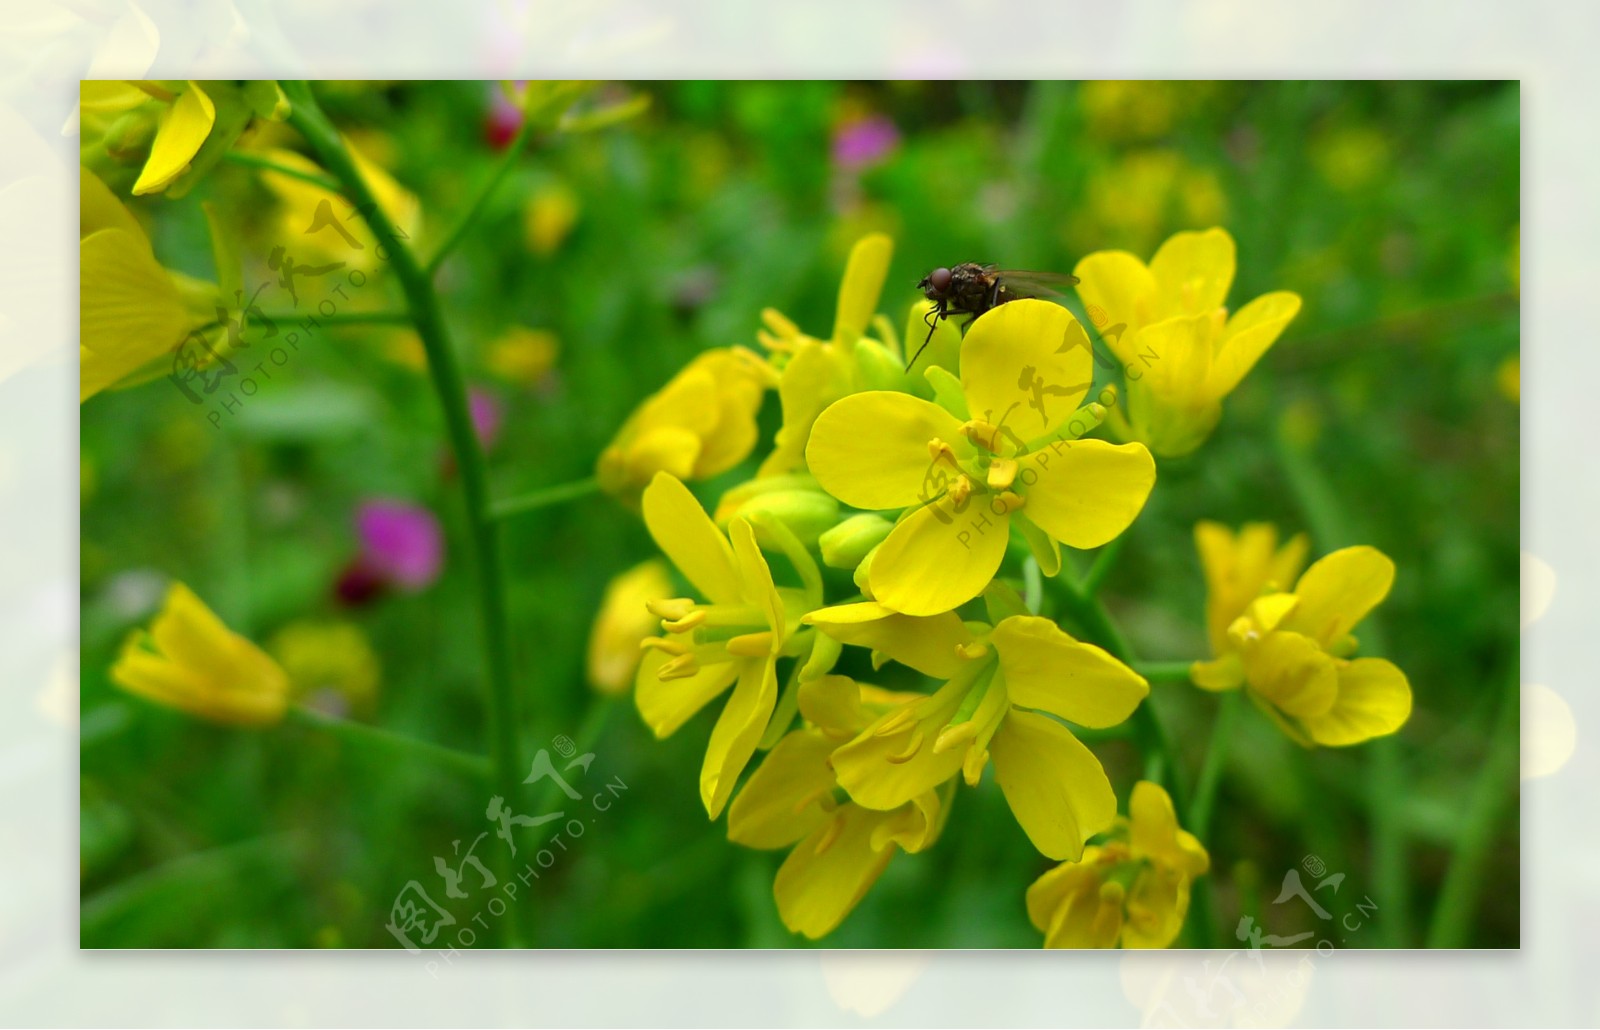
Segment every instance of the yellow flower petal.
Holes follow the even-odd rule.
[[[1303,726],[1316,743],[1326,746],[1346,746],[1394,733],[1408,720],[1413,705],[1409,682],[1401,670],[1385,659],[1363,658],[1349,662],[1339,670],[1337,698],[1331,709],[1323,715],[1301,719]]]
[[[920,617],[901,614],[876,601],[823,608],[808,614],[803,621],[841,642],[881,652],[896,661],[938,679],[949,679],[967,662],[955,652],[957,647],[972,642],[971,632],[954,612],[948,611],[934,616]]]
[[[149,242],[142,228],[132,214],[100,179],[90,170],[80,166],[80,209],[79,232],[80,240],[102,229],[120,229],[141,242],[145,250],[149,250]]]
[[[745,599],[731,546],[684,484],[666,473],[658,473],[643,494],[643,512],[646,525],[659,548],[706,598],[716,603],[737,603]]]
[[[189,324],[189,314],[170,275],[154,258],[145,239],[120,228],[98,230],[80,242],[80,401],[85,400],[181,346]]]
[[[815,419],[805,451],[806,463],[822,487],[847,505],[867,510],[900,509],[932,498],[944,489],[951,474],[948,458],[935,463],[928,445],[934,438],[955,446],[967,447],[960,433],[961,423],[935,404],[907,394],[887,391],[870,391],[846,396],[830,405]]]
[[[650,650],[643,653],[635,680],[635,703],[644,722],[659,739],[672,734],[735,681],[740,671],[737,662],[725,662],[704,666],[691,676],[663,681],[659,676],[660,667],[671,657],[658,650]]]
[[[802,718],[830,736],[848,739],[858,734],[869,720],[862,707],[862,688],[855,681],[846,676],[829,675],[802,682],[799,687],[798,704]]]
[[[1268,523],[1246,524],[1237,534],[1219,523],[1203,521],[1195,525],[1195,540],[1206,582],[1208,635],[1213,653],[1220,656],[1230,648],[1227,629],[1267,589],[1288,590],[1302,569],[1310,543],[1304,534],[1297,535],[1279,549],[1277,529]]]
[[[855,805],[843,805],[824,826],[819,826],[797,845],[780,868],[774,883],[774,894],[782,921],[791,931],[815,940],[836,928],[870,888],[896,853],[893,846],[874,851],[871,841],[874,828],[884,817],[883,813],[872,812]]]
[[[1278,291],[1258,297],[1233,314],[1225,326],[1210,375],[1209,387],[1214,396],[1223,396],[1232,391],[1281,334],[1301,308],[1301,298],[1292,292]]]
[[[1136,855],[1165,858],[1177,847],[1178,824],[1174,805],[1168,793],[1155,782],[1141,780],[1135,784],[1129,800],[1129,842]]]
[[[741,773],[754,753],[776,704],[777,690],[775,667],[772,659],[743,661],[738,681],[713,730],[707,749],[700,777],[700,793],[709,817],[714,820],[720,815]]]
[[[1045,301],[1024,298],[995,307],[977,319],[967,333],[961,347],[960,379],[971,417],[1014,432],[1025,441],[1046,436],[1072,416],[1093,383],[1093,357],[1087,335],[1068,309]]]
[[[1098,547],[1120,535],[1140,513],[1155,482],[1155,464],[1146,446],[1138,443],[1115,445],[1099,440],[1059,441],[1023,458],[1024,471],[1019,480],[1025,485],[1027,502],[1022,514],[1054,539],[1067,546],[1082,549]]]
[[[1156,281],[1166,315],[1183,315],[1210,314],[1223,305],[1234,276],[1236,262],[1235,245],[1231,235],[1220,227],[1202,231],[1181,232],[1172,236],[1160,247],[1150,263],[1150,271]]]
[[[1245,666],[1250,688],[1287,715],[1303,719],[1327,714],[1337,699],[1339,676],[1334,659],[1325,654],[1313,639],[1298,633],[1279,631],[1270,634],[1246,654]]]
[[[871,586],[878,603],[907,615],[929,616],[944,613],[977,596],[992,579],[1003,561],[1008,539],[1010,515],[993,515],[985,496],[971,498],[959,513],[948,497],[911,512],[895,528],[871,557]]]
[[[1105,728],[1119,724],[1129,717],[1148,693],[1147,681],[1100,648],[1074,639],[1049,619],[1035,616],[1011,616],[998,623],[990,638],[998,653],[1009,700],[1015,705],[1046,711],[1074,723],[1091,728]]]
[[[1116,798],[1098,759],[1064,727],[1045,716],[1015,709],[1009,712],[989,745],[997,779],[1012,811],[1034,846],[1046,856],[1058,860],[1079,858],[1088,838],[1109,828],[1116,817]]]
[[[859,240],[852,249],[840,287],[833,338],[835,342],[850,344],[864,333],[876,310],[893,252],[893,241],[883,233],[872,233]]]
[[[728,840],[749,847],[766,849],[784,847],[801,839],[831,817],[831,794],[835,779],[827,760],[836,743],[817,730],[800,730],[787,734],[774,746],[743,787],[729,809]]]
[[[148,159],[132,190],[132,194],[139,195],[162,191],[185,171],[211,131],[216,119],[215,105],[195,82],[190,82],[163,116]]]
[[[1037,930],[1048,933],[1062,910],[1081,895],[1097,896],[1101,880],[1094,863],[1101,849],[1091,846],[1085,849],[1081,862],[1065,862],[1054,867],[1042,875],[1029,886],[1025,896],[1025,901],[1030,921]]]
[[[1394,562],[1372,546],[1356,546],[1333,552],[1312,564],[1301,577],[1293,591],[1299,603],[1280,628],[1306,634],[1325,646],[1341,639],[1386,597],[1393,583],[1395,572]]]
[[[647,602],[666,599],[674,595],[665,563],[652,558],[635,566],[614,577],[607,586],[592,628],[586,656],[586,671],[590,685],[603,693],[619,694],[632,684],[641,656],[639,642],[654,634],[658,622],[645,607]]]
[[[129,82],[120,80],[80,80],[80,107],[82,111],[99,114],[118,114],[137,107],[151,99],[149,94]]]
[[[1132,334],[1154,317],[1153,303],[1157,290],[1156,280],[1144,263],[1132,254],[1124,251],[1100,251],[1088,255],[1077,263],[1074,273],[1080,280],[1075,290],[1083,301],[1091,322],[1124,365],[1133,364],[1135,357]]]
[[[883,812],[894,809],[950,780],[962,767],[963,749],[954,747],[935,754],[936,737],[955,714],[972,682],[970,674],[947,683],[933,698],[921,698],[909,703],[918,707],[921,718],[911,717],[912,710],[903,706],[892,709],[872,722],[856,738],[835,751],[831,760],[839,782],[858,804]]]
[[[1209,314],[1170,318],[1143,329],[1139,339],[1141,350],[1154,354],[1140,382],[1164,408],[1178,407],[1178,414],[1188,421],[1196,418],[1207,404],[1215,399],[1209,392],[1208,383],[1212,362],[1215,321]]]

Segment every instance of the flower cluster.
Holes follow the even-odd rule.
[[[778,911],[790,930],[817,939],[839,926],[897,853],[929,849],[945,829],[961,783],[978,788],[988,765],[1022,833],[1043,856],[1062,863],[1027,891],[1026,909],[1050,946],[1169,946],[1181,931],[1192,883],[1210,861],[1159,784],[1139,782],[1121,819],[1112,778],[1073,728],[1107,732],[1133,717],[1151,688],[1113,639],[1079,640],[1051,618],[1039,585],[1071,574],[1061,549],[1097,549],[1123,535],[1147,503],[1161,457],[1189,454],[1218,426],[1222,402],[1294,317],[1299,298],[1271,293],[1230,316],[1223,305],[1233,274],[1233,240],[1217,229],[1171,238],[1148,266],[1120,251],[1090,255],[1079,263],[1080,293],[1122,368],[1124,384],[1097,383],[1094,338],[1067,307],[1029,298],[1001,303],[964,326],[932,319],[930,302],[913,304],[901,333],[877,309],[893,247],[877,234],[858,242],[847,265],[831,336],[813,338],[776,310],[762,313],[764,357],[739,347],[704,353],[634,413],[598,462],[601,487],[641,509],[648,531],[689,589],[670,588],[656,565],[631,571],[610,590],[590,648],[596,686],[612,690],[641,606],[651,615],[635,677],[635,705],[654,734],[669,736],[709,705],[719,709],[698,780],[711,819],[728,810],[728,838],[747,847],[789,850],[773,885]],[[1239,537],[1206,523],[1197,531],[1211,593],[1207,616],[1215,660],[1194,663],[1194,682],[1212,691],[1243,686],[1292,737],[1305,743],[1346,744],[1396,730],[1410,708],[1403,675],[1382,659],[1351,659],[1351,627],[1387,592],[1393,565],[1369,547],[1337,552],[1311,568],[1290,593],[1279,592],[1305,561],[1303,538],[1278,551],[1270,527],[1249,527]],[[709,512],[685,484],[743,467],[758,445],[756,414],[769,387],[777,390],[783,423],[752,476],[724,490]],[[884,689],[879,676],[928,684],[923,690]],[[914,371],[905,362],[930,334],[931,338]],[[1103,423],[1125,442],[1095,438]]]

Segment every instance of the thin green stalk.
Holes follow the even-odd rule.
[[[429,369],[459,471],[470,541],[469,551],[476,573],[485,660],[485,700],[494,790],[509,801],[520,796],[522,769],[517,734],[516,696],[513,689],[506,600],[497,529],[489,514],[490,502],[486,463],[470,414],[466,388],[429,274],[423,269],[365,183],[338,134],[303,81],[280,82],[292,105],[290,123],[301,132],[323,166],[342,182],[346,193],[361,211],[380,246],[389,252],[389,263],[406,298],[407,309],[427,355]],[[511,906],[506,923],[511,945],[519,943],[525,906]],[[500,865],[509,876],[509,853],[501,852]]]
[[[1490,737],[1490,755],[1475,781],[1429,926],[1426,944],[1429,949],[1467,947],[1470,928],[1482,895],[1490,854],[1506,813],[1519,792],[1519,733],[1520,685],[1514,676],[1503,694]]]
[[[388,311],[338,311],[331,315],[327,315],[319,313],[313,316],[320,325],[327,326],[405,325],[411,324],[410,312]],[[259,317],[266,321],[277,322],[292,322],[308,317],[306,312],[286,312],[269,312]]]
[[[1187,683],[1191,680],[1192,661],[1170,661],[1168,662],[1145,662],[1132,665],[1133,669],[1147,680],[1153,682]]]
[[[497,188],[519,160],[529,138],[532,120],[524,117],[520,126],[485,183],[478,191],[472,203],[448,232],[426,265],[426,273],[431,278],[448,255],[465,237],[479,217]]]
[[[1128,534],[1123,533],[1099,549],[1088,571],[1082,579],[1081,590],[1087,597],[1095,597],[1115,565]]]
[[[573,738],[578,755],[589,752],[605,728],[614,712],[619,706],[620,698],[613,696],[595,697],[585,715],[582,723]],[[547,781],[536,798],[532,811],[543,813],[556,801],[556,793],[560,787],[553,781]]]
[[[490,519],[503,520],[593,494],[599,489],[598,479],[592,477],[539,490],[515,497],[494,502],[490,509]]]
[[[1387,947],[1410,947],[1414,942],[1409,832],[1398,801],[1407,791],[1397,737],[1388,737],[1365,744],[1367,766],[1367,798],[1371,831],[1371,868],[1377,891],[1381,892],[1386,918],[1375,927]],[[1360,543],[1339,496],[1307,450],[1280,432],[1277,444],[1280,465],[1321,550],[1326,551]],[[1380,619],[1374,614],[1364,621],[1361,637],[1368,653],[1386,653]]]
[[[490,771],[489,764],[484,757],[390,731],[300,707],[291,707],[287,717],[290,722],[328,733],[358,749],[385,755],[423,758],[478,779],[487,779]]]
[[[342,192],[341,183],[333,177],[322,173],[312,172],[284,165],[251,152],[234,149],[226,153],[226,159],[236,164],[252,167],[272,172],[312,184],[336,193]]]
[[[1203,841],[1209,825],[1239,710],[1243,702],[1242,691],[1233,689],[1222,696],[1198,778],[1189,816],[1191,822],[1185,828]]]

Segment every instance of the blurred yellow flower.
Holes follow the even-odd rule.
[[[1165,134],[1172,127],[1178,106],[1178,91],[1191,84],[1154,80],[1100,80],[1081,83],[1078,95],[1089,132],[1101,138],[1115,141],[1152,139]]]
[[[932,615],[952,609],[983,592],[1002,564],[1013,524],[1026,537],[1046,576],[1060,569],[1059,543],[1078,548],[1101,547],[1127,528],[1142,509],[1156,478],[1154,462],[1143,444],[1116,445],[1077,437],[1097,425],[1104,409],[1097,404],[1078,409],[1092,384],[1092,359],[1088,338],[1069,310],[1043,301],[1020,299],[994,308],[976,320],[960,344],[960,386],[941,405],[896,391],[856,392],[833,403],[817,417],[806,451],[806,462],[823,487],[846,504],[868,511],[909,509],[872,558],[873,596],[887,607],[910,615]]]
[[[1135,785],[1129,803],[1129,817],[1119,817],[1106,842],[1086,848],[1080,861],[1066,862],[1044,874],[1028,888],[1026,901],[1030,920],[1045,936],[1045,948],[1164,948],[1170,946],[1181,931],[1189,904],[1192,880],[1209,870],[1209,855],[1196,837],[1179,827],[1171,799],[1158,784],[1142,780]]]
[[[1178,457],[1194,451],[1209,435],[1221,416],[1221,403],[1275,341],[1302,305],[1299,296],[1286,290],[1265,294],[1230,315],[1224,303],[1235,273],[1235,243],[1226,230],[1215,228],[1200,232],[1180,232],[1164,242],[1148,266],[1126,251],[1100,251],[1084,257],[1074,269],[1088,314],[1125,368],[1128,414],[1114,409],[1110,422],[1122,438],[1143,441],[1159,456]]]
[[[375,707],[380,675],[379,661],[366,636],[359,627],[349,622],[298,620],[279,629],[268,642],[268,650],[287,674],[295,697],[338,709],[334,715],[348,711],[367,716]]]
[[[589,637],[586,668],[589,685],[604,694],[620,694],[632,685],[641,659],[640,642],[654,633],[659,621],[648,609],[648,604],[670,598],[673,590],[666,565],[658,559],[649,559],[615,576],[607,586]]]
[[[1411,714],[1411,689],[1403,672],[1385,659],[1373,658],[1348,659],[1358,645],[1350,631],[1387,596],[1394,578],[1394,562],[1373,547],[1359,546],[1335,551],[1311,565],[1300,577],[1292,593],[1266,593],[1255,599],[1227,631],[1227,652],[1210,662],[1196,662],[1191,673],[1194,683],[1210,691],[1246,688],[1251,699],[1291,737],[1302,745],[1347,746],[1398,731]]]
[[[977,633],[952,612],[926,618],[900,614],[872,601],[812,611],[802,620],[844,643],[864,647],[945,682],[931,695],[917,695],[877,717],[831,755],[838,781],[858,805],[880,811],[893,811],[960,774],[974,787],[992,756],[999,785],[1018,822],[1038,851],[1053,859],[1077,859],[1089,837],[1110,828],[1117,810],[1114,792],[1098,760],[1060,720],[1091,728],[1107,728],[1125,721],[1148,694],[1148,682],[1100,648],[1076,640],[1046,618],[1024,615],[1004,617],[992,630],[979,625]]]
[[[683,480],[700,480],[728,470],[746,458],[757,442],[756,416],[771,379],[771,370],[755,354],[741,346],[704,351],[634,411],[599,458],[597,474],[602,489],[630,503],[659,471]]]
[[[1390,159],[1390,147],[1384,135],[1374,127],[1355,125],[1336,128],[1320,134],[1308,148],[1311,161],[1323,178],[1336,189],[1345,192],[1355,192],[1375,181],[1385,171]]]
[[[880,341],[865,334],[873,322],[893,251],[892,239],[878,232],[862,237],[851,250],[839,291],[833,334],[827,341],[803,334],[795,324],[773,308],[761,313],[765,328],[757,332],[759,342],[772,354],[773,365],[783,372],[777,386],[784,416],[770,455],[763,461],[760,472],[764,476],[804,470],[806,446],[817,416],[832,402],[861,389],[905,389],[912,381],[904,372],[897,345],[892,336]]]
[[[522,210],[525,242],[533,253],[546,257],[555,252],[565,240],[577,222],[580,210],[577,195],[560,183],[551,183],[533,191]]]
[[[300,178],[269,170],[261,171],[261,182],[281,201],[279,234],[295,244],[288,248],[288,257],[305,260],[302,253],[311,253],[366,273],[387,259],[364,220],[340,193]],[[347,138],[344,142],[362,179],[402,240],[413,240],[420,230],[422,209],[417,198],[366,156]],[[259,156],[275,164],[311,175],[320,175],[323,171],[310,159],[294,151],[272,148],[261,151]]]
[[[665,472],[657,474],[641,497],[645,523],[659,548],[707,601],[674,598],[652,601],[647,609],[661,620],[662,636],[647,639],[636,680],[635,702],[644,721],[658,737],[668,736],[730,686],[734,687],[712,733],[700,776],[701,797],[711,819],[719,816],[737,781],[765,732],[777,701],[776,663],[807,604],[793,592],[779,592],[748,520],[734,519],[724,536],[682,482]]]
[[[529,328],[524,326],[512,326],[489,344],[485,360],[488,370],[505,381],[527,387],[538,386],[553,366],[559,353],[559,342],[554,334],[546,330]]]
[[[728,835],[733,842],[760,849],[792,848],[777,874],[773,890],[779,913],[787,929],[815,940],[834,930],[879,878],[898,849],[915,854],[936,842],[949,811],[948,798],[929,789],[898,808],[882,812],[835,798],[836,779],[828,758],[841,739],[858,734],[874,717],[916,696],[885,691],[841,676],[826,676],[800,684],[799,709],[810,725],[787,734],[774,747],[746,783],[729,810]]]
[[[1496,371],[1496,386],[1505,398],[1513,403],[1520,403],[1520,355],[1512,355],[1501,362]]]
[[[113,682],[131,693],[214,722],[239,725],[268,725],[282,720],[288,704],[290,682],[285,670],[253,643],[228,629],[184,584],[174,583],[148,633],[136,631],[129,636],[109,673]]]
[[[217,292],[215,287],[166,270],[155,257],[148,238],[128,210],[90,170],[80,168],[80,402],[131,377],[151,364],[178,350],[190,330],[206,325],[214,316]]]
[[[1213,655],[1220,658],[1233,650],[1228,635],[1229,628],[1262,593],[1282,591],[1304,568],[1310,541],[1304,534],[1297,534],[1279,547],[1277,529],[1268,523],[1247,523],[1236,534],[1220,523],[1202,520],[1195,527],[1194,535],[1207,587],[1207,632]]]
[[[1220,181],[1211,169],[1192,164],[1176,151],[1155,148],[1134,151],[1094,170],[1086,186],[1086,202],[1082,212],[1073,222],[1069,236],[1075,240],[1102,240],[1109,237],[1127,240],[1130,246],[1144,247],[1154,242],[1162,231],[1173,224],[1215,224],[1227,216],[1227,200]]]

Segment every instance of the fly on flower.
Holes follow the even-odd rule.
[[[1005,302],[1024,297],[1051,299],[1062,297],[1062,290],[1078,283],[1079,279],[1072,275],[997,268],[994,264],[967,262],[950,267],[935,268],[916,284],[935,305],[924,318],[929,330],[927,337],[907,364],[906,371],[910,370],[931,339],[939,320],[959,313],[976,317]]]

